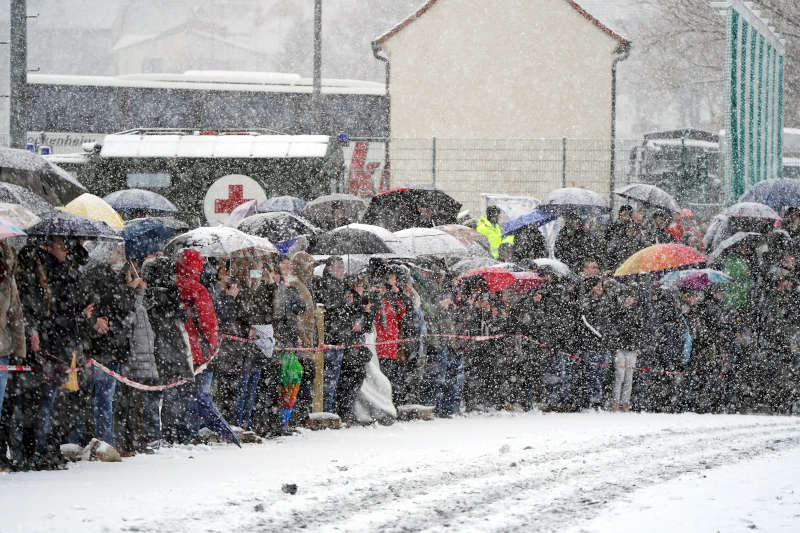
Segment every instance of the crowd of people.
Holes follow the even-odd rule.
[[[657,274],[618,281],[612,271],[633,252],[655,243],[680,242],[702,249],[701,235],[686,212],[672,227],[663,211],[647,217],[624,205],[613,225],[600,226],[574,215],[566,217],[553,252],[572,272],[535,264],[533,259],[546,255],[545,239],[535,226],[511,239],[502,236],[494,208],[477,225],[490,241],[493,255],[537,272],[542,284],[524,291],[492,290],[485,277],[457,277],[444,257],[413,260],[372,259],[364,272],[347,273],[342,257],[327,257],[322,275],[314,277],[315,258],[302,251],[287,255],[248,254],[229,258],[206,258],[190,248],[171,258],[158,249],[129,251],[115,241],[83,241],[55,236],[31,240],[19,251],[3,243],[0,274],[0,365],[33,365],[34,372],[0,372],[0,466],[4,469],[60,469],[65,462],[59,450],[63,443],[85,444],[93,437],[115,446],[123,456],[196,439],[211,407],[233,425],[266,436],[290,434],[309,417],[313,404],[314,348],[324,343],[323,408],[354,424],[353,407],[373,356],[392,386],[392,403],[433,405],[436,416],[449,417],[473,410],[503,409],[575,411],[590,408],[619,410],[794,413],[800,340],[795,256],[800,237],[800,212],[789,212],[781,231],[766,226],[757,239],[745,239],[717,259],[729,282],[677,288],[663,286]],[[152,391],[120,384],[111,371],[148,386],[187,380],[185,385]],[[324,305],[324,326],[321,339],[314,310]]]

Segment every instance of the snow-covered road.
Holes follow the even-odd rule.
[[[302,528],[309,531],[404,531],[453,529],[460,531],[753,531],[796,531],[800,518],[800,418],[692,415],[498,413],[489,415],[333,431],[309,432],[239,449],[227,445],[181,447],[164,450],[153,456],[138,456],[121,464],[77,463],[67,471],[0,475],[0,485],[6,498],[0,531],[284,531]],[[297,495],[285,494],[280,488],[286,483],[298,484]]]

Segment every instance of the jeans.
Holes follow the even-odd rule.
[[[636,351],[618,350],[615,356],[615,372],[613,392],[613,400],[618,403],[629,404],[631,395],[634,368],[638,354]]]
[[[0,412],[2,412],[3,401],[8,380],[8,374],[9,374],[7,370],[0,370]],[[4,365],[8,365],[9,361],[9,356],[0,357],[0,366]]]
[[[58,388],[52,386],[44,385],[41,389],[38,417],[38,428],[36,438],[36,452],[39,454],[45,454],[47,447],[47,439],[50,429],[52,412],[56,397],[58,392]]]
[[[440,346],[435,349],[438,365],[438,374],[433,389],[431,402],[435,407],[435,413],[440,416],[447,416],[458,413],[460,409],[464,377],[464,361],[463,354],[457,353],[446,346]]]
[[[603,385],[607,371],[607,365],[609,361],[609,353],[600,351],[592,352],[584,352],[581,354],[585,362],[585,380],[584,389],[585,395],[581,400],[589,406],[597,405],[602,402],[603,390]]]
[[[565,352],[557,351],[557,352],[549,354],[545,362],[544,380],[547,393],[547,402],[549,406],[563,408],[572,404],[572,397],[570,377],[569,373],[568,356]]]
[[[99,368],[93,366],[94,408],[94,436],[99,439],[113,446],[114,445],[113,432],[113,406],[116,387],[116,379],[100,370]],[[115,372],[119,372],[119,365],[108,365],[109,369]]]
[[[323,406],[325,412],[333,412],[335,407],[334,405],[336,388],[340,375],[342,362],[344,355],[344,349],[328,349],[324,351],[324,377]]]
[[[240,376],[238,396],[236,402],[235,409],[234,424],[241,427],[249,427],[251,414],[255,403],[256,393],[261,374],[261,368],[243,370]]]
[[[188,428],[193,434],[197,434],[201,428],[203,423],[203,418],[201,414],[197,399],[201,394],[210,398],[210,393],[213,376],[213,371],[207,370],[195,377],[195,392],[191,397],[188,402],[185,413],[186,424]]]

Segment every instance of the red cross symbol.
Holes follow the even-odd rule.
[[[238,184],[236,185],[228,185],[229,197],[226,199],[214,199],[214,213],[218,214],[222,213],[229,214],[238,206],[252,199],[248,198],[243,198],[243,185]]]

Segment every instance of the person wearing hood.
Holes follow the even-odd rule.
[[[219,347],[219,339],[218,322],[212,299],[207,289],[201,284],[200,280],[206,260],[197,250],[188,249],[183,251],[180,261],[176,265],[176,283],[179,291],[181,302],[187,313],[187,318],[183,324],[188,336],[194,364],[198,366],[210,361]],[[198,399],[200,395],[209,396],[214,372],[208,368],[195,377],[195,396],[190,399],[186,409],[187,426],[191,432],[196,433],[200,428],[199,406]]]

